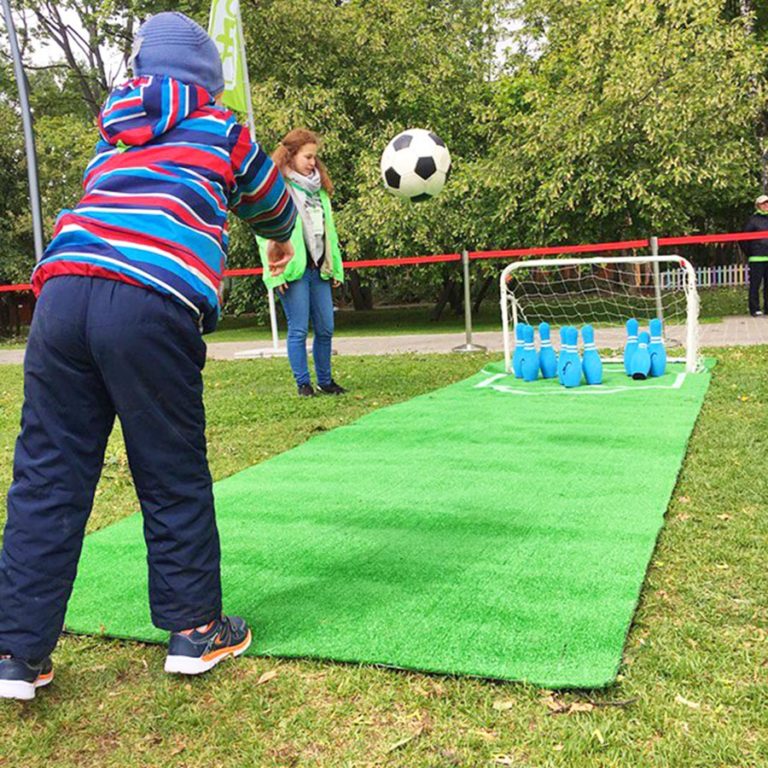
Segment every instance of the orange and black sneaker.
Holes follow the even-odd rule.
[[[192,675],[204,673],[226,658],[239,656],[247,650],[251,643],[252,637],[250,629],[242,618],[234,616],[223,616],[219,619],[211,622],[207,626],[181,632],[175,632],[171,634],[165,666],[165,672]]]
[[[47,657],[38,662],[26,661],[10,656],[0,656],[0,698],[5,698],[23,700],[35,699],[36,689],[48,685],[53,679],[53,668],[51,658]]]

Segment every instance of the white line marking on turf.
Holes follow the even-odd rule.
[[[571,394],[583,396],[590,395],[607,395],[631,391],[642,392],[649,390],[676,390],[681,388],[687,376],[686,372],[677,374],[673,383],[668,385],[655,384],[649,385],[626,385],[610,387],[603,385],[582,385],[577,388],[568,389],[564,387],[553,389],[539,390],[531,389],[529,384],[524,388],[495,383],[500,379],[509,377],[512,375],[501,373],[493,375],[474,386],[474,388],[490,388],[503,393],[530,396],[553,396]]]
[[[475,388],[482,388],[490,386],[493,382],[501,378],[506,378],[508,374],[504,373],[498,373],[478,384],[477,384]]]

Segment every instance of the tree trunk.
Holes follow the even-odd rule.
[[[357,270],[350,270],[347,274],[347,283],[349,287],[352,298],[353,304],[355,310],[369,310],[373,309],[373,303],[372,292],[370,288],[361,284]]]
[[[496,278],[493,276],[487,276],[477,293],[474,300],[472,308],[473,313],[477,313],[479,311],[481,304],[488,292],[490,288],[494,283]]]
[[[462,283],[459,281],[453,281],[449,297],[449,302],[455,316],[462,316],[464,313],[464,292]]]
[[[438,321],[441,317],[445,307],[449,303],[454,286],[454,280],[446,273],[443,278],[443,285],[436,304],[431,314],[430,319],[433,321]]]

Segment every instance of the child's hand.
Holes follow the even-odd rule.
[[[271,276],[275,277],[282,274],[288,264],[294,255],[294,249],[290,242],[281,242],[269,240],[267,246],[267,259]]]

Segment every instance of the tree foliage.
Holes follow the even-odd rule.
[[[766,97],[760,52],[743,16],[728,21],[723,15],[721,3],[711,0],[660,1],[566,0],[531,0],[520,5],[522,53],[511,58],[509,72],[499,84],[497,103],[501,131],[484,166],[490,180],[487,195],[495,201],[500,226],[514,220],[530,241],[552,243],[570,240],[603,240],[732,225],[734,213],[759,190],[759,144],[755,129]]]
[[[241,0],[258,140],[270,151],[287,130],[303,124],[324,136],[323,155],[337,188],[334,203],[347,259],[456,251],[461,249],[575,242],[738,227],[750,201],[768,179],[768,110],[766,106],[768,10],[753,0],[352,0]],[[108,47],[127,52],[134,29],[151,12],[180,8],[205,25],[210,4],[187,0],[180,5],[149,0],[68,0],[55,6],[44,0],[25,0],[22,36],[27,53],[41,35],[58,42],[62,66],[29,71],[36,122],[44,210],[49,231],[58,208],[78,199],[80,174],[94,143],[93,116],[109,85],[103,63]],[[440,198],[420,205],[406,204],[386,194],[379,180],[379,155],[393,134],[410,127],[428,127],[445,138],[454,159],[453,174]],[[8,254],[32,253],[26,232],[25,172],[14,84],[7,67],[0,67],[4,232]],[[442,285],[445,269],[437,267],[387,274],[387,287],[409,298]],[[233,226],[230,264],[241,267],[257,263],[253,240],[245,227]],[[81,18],[85,55],[78,56],[72,33],[57,23],[56,7],[73,9]],[[253,306],[256,282],[239,282],[231,304],[240,308]]]

